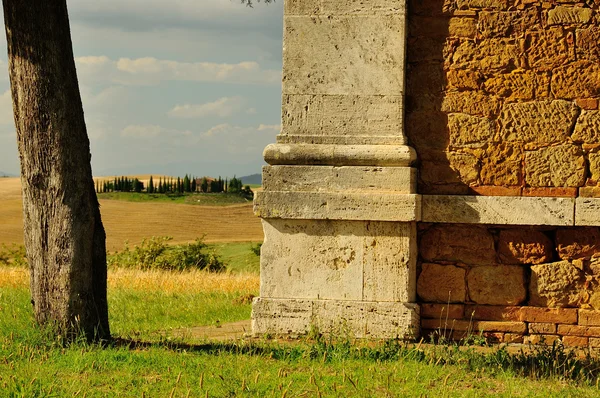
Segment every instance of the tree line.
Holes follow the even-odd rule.
[[[121,192],[131,192],[155,194],[174,194],[197,193],[225,193],[238,194],[249,199],[253,198],[253,193],[249,185],[243,186],[242,180],[236,177],[223,179],[220,176],[216,179],[206,177],[198,178],[186,174],[183,178],[179,177],[159,177],[158,182],[155,182],[153,176],[150,176],[147,186],[137,178],[131,178],[124,176],[120,177],[116,177],[111,181],[107,180],[103,181],[96,181],[96,193]]]

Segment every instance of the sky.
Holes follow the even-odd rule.
[[[242,176],[261,172],[263,147],[274,141],[281,127],[282,0],[270,4],[256,3],[252,9],[243,5],[237,0],[67,0],[69,11],[74,52],[92,156],[92,168],[95,176],[105,176],[150,173],[154,174],[212,176]],[[0,173],[19,175],[19,161],[9,86],[6,41],[4,33],[0,35]]]

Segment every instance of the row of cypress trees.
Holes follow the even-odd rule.
[[[194,192],[213,193],[219,193],[223,192],[228,193],[241,194],[245,196],[252,192],[249,186],[243,187],[242,181],[234,176],[231,180],[223,179],[219,176],[218,179],[209,179],[205,177],[198,179],[187,174],[183,178],[177,177],[176,179],[171,177],[165,178],[160,177],[158,183],[155,182],[153,176],[150,176],[147,187],[137,178],[119,177],[115,177],[113,181],[96,182],[96,193],[117,192],[141,192],[165,194],[177,193],[181,194]]]

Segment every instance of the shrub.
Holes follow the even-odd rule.
[[[13,244],[9,246],[3,243],[0,249],[0,265],[3,265],[19,267],[27,267],[28,265],[25,248],[23,245],[19,245]]]
[[[250,249],[252,252],[254,254],[260,258],[261,252],[262,243],[259,243],[255,245],[252,245]]]
[[[124,250],[108,256],[108,264],[112,267],[117,267],[138,268],[144,270],[153,269],[172,270],[181,271],[191,269],[199,269],[214,272],[225,271],[225,266],[216,255],[214,251],[209,251],[207,246],[202,239],[197,239],[195,242],[181,245],[169,245],[166,243],[173,239],[170,237],[151,237],[153,238],[143,240],[141,244],[134,246],[133,250],[126,245]]]

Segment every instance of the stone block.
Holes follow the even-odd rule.
[[[449,143],[451,148],[476,147],[481,147],[491,141],[495,132],[495,123],[491,120],[487,118],[478,117],[460,113],[452,113],[448,115],[448,126],[450,134],[450,138]]]
[[[379,17],[350,15],[338,16],[285,16],[283,63],[283,94],[368,95],[402,95],[404,88],[404,74],[396,72],[402,69],[404,64],[405,23],[403,13]],[[372,51],[376,42],[378,51]]]
[[[334,300],[312,300],[265,298],[254,298],[252,313],[252,330],[255,335],[273,334],[278,335],[295,335],[306,334],[313,328],[317,328],[321,333],[341,336],[350,335],[360,338],[384,338],[416,339],[419,334],[419,313],[417,305],[394,302],[365,302]]]
[[[575,34],[576,40],[576,44],[577,58],[579,59],[593,61],[597,62],[600,61],[600,26],[593,26],[585,29],[577,29]]]
[[[525,271],[523,267],[519,266],[511,266],[496,265],[492,266],[473,267],[467,274],[467,284],[470,300],[478,304],[489,305],[518,305],[525,301],[527,295],[527,291],[525,285]]]
[[[422,158],[419,177],[424,182],[430,184],[469,184],[474,183],[478,180],[480,167],[479,160],[476,156],[471,153],[465,151],[447,152],[429,151],[427,152],[422,152]]]
[[[556,334],[557,330],[557,325],[553,323],[539,323],[533,322],[528,324],[528,330],[529,334]]]
[[[597,110],[598,108],[599,103],[598,99],[594,98],[589,98],[585,99],[576,99],[575,102],[579,107],[585,110]]]
[[[575,213],[575,226],[600,226],[600,217],[597,215],[600,214],[600,199],[594,198],[585,197],[581,197],[576,199]]]
[[[551,147],[547,147],[536,150],[525,152],[525,181],[528,186],[535,187],[576,187],[583,186],[585,182],[586,172],[586,164],[582,149],[579,146],[568,144]]]
[[[509,4],[508,0],[456,0],[456,7],[459,9],[485,9],[504,10],[508,8]]]
[[[585,24],[590,22],[593,14],[593,10],[589,8],[562,6],[558,6],[548,11],[548,25],[562,25]]]
[[[572,135],[573,141],[589,144],[596,144],[600,143],[600,111],[594,110],[583,110],[579,116]]]
[[[598,183],[600,180],[600,153],[589,153],[587,156],[588,160],[589,169],[590,175],[589,173],[588,183]]]
[[[600,253],[600,229],[593,227],[581,227],[577,228],[562,228],[556,230],[556,247],[559,257],[564,260],[568,260],[582,258],[587,258],[591,257],[595,254]]]
[[[447,92],[444,97],[441,106],[441,111],[448,113],[460,113],[477,116],[482,116],[488,118],[496,117],[499,114],[502,103],[495,97],[476,91],[459,91],[457,92]]]
[[[474,38],[477,34],[477,23],[478,23],[476,18],[457,17],[455,18],[450,18],[447,29],[449,37]]]
[[[589,345],[590,347],[595,348],[599,348],[600,346],[600,338],[597,338],[591,337],[588,339]]]
[[[509,73],[494,75],[487,79],[484,83],[485,90],[494,95],[505,98],[508,101],[527,101],[535,99],[543,99],[549,97],[550,74],[546,72],[539,72],[528,70],[518,69]]]
[[[286,0],[284,3],[284,12],[286,16],[295,15],[318,15],[321,11],[321,0]]]
[[[559,100],[553,101],[540,101],[505,104],[499,120],[500,128],[500,135],[504,141],[509,141],[542,144],[563,143],[568,139],[578,114],[578,108],[571,102]]]
[[[358,220],[414,222],[420,220],[421,210],[421,196],[414,194],[409,195],[393,193],[335,192],[308,192],[278,191],[272,192],[260,191],[255,194],[254,208],[255,215],[264,218],[329,220]]]
[[[421,318],[436,319],[463,319],[465,312],[465,306],[461,304],[444,304],[424,303],[420,303]]]
[[[398,132],[403,130],[402,116],[403,112],[401,96],[395,95],[378,96],[358,95],[340,95],[284,94],[282,100],[282,135],[298,135],[310,137],[363,136],[398,136]]]
[[[600,326],[600,311],[589,310],[579,309],[578,314],[579,315],[578,324],[582,326]]]
[[[268,191],[325,192],[393,192],[407,194],[416,192],[416,169],[404,167],[393,167],[335,166],[287,166],[264,166],[262,170],[262,182],[263,190]]]
[[[562,67],[555,68],[552,75],[551,84],[551,90],[555,98],[566,99],[587,98],[591,98],[600,96],[600,65],[596,62],[592,62],[585,60],[574,62]]]
[[[479,42],[467,41],[462,42],[454,52],[450,61],[450,67],[458,69],[474,69],[484,71],[492,71],[513,69],[520,64],[521,53],[518,41],[511,39],[486,39]]]
[[[500,231],[498,242],[498,257],[503,264],[540,264],[552,261],[553,249],[553,242],[542,232],[530,229],[508,229]]]
[[[562,339],[562,344],[567,347],[587,347],[589,343],[589,338],[587,337],[575,336],[563,336]]]
[[[521,196],[521,187],[517,186],[511,186],[507,187],[501,186],[491,186],[486,185],[482,186],[469,186],[469,194],[475,195],[490,196]]]
[[[551,323],[572,324],[576,324],[578,318],[577,309],[569,308],[557,308],[537,307],[525,306],[519,308],[519,320],[534,323]]]
[[[503,337],[502,342],[506,344],[522,344],[524,339],[524,335],[517,333],[505,333]]]
[[[535,334],[533,335],[524,336],[523,340],[523,344],[540,345],[552,345],[556,342],[560,342],[560,336],[556,335],[548,334]]]
[[[528,33],[525,37],[525,52],[527,59],[527,63],[530,68],[541,71],[552,71],[556,68],[575,60],[575,52],[573,46],[573,39],[571,34],[567,32],[561,27],[553,27],[534,32]]]
[[[522,321],[520,317],[520,307],[514,306],[467,305],[465,308],[465,319],[492,321]]]
[[[447,125],[448,121],[447,115],[441,112],[412,112],[406,115],[406,122],[407,132],[411,145],[420,153],[429,150],[436,150],[441,151],[446,150],[449,142],[449,134]]]
[[[483,82],[483,75],[480,71],[468,69],[467,70],[457,69],[449,69],[446,74],[446,79],[448,87],[457,89],[466,90],[478,90],[481,86]],[[487,96],[488,100],[492,97]],[[445,98],[448,98],[448,93]]]
[[[481,184],[492,185],[513,186],[520,185],[522,177],[522,165],[523,153],[520,145],[503,144],[498,145],[489,145],[481,161]]]
[[[268,298],[354,300],[412,302],[415,298],[415,263],[416,253],[412,245],[415,238],[414,224],[340,221],[290,220],[269,219],[263,221],[265,237],[261,252],[261,279],[260,296]]]
[[[579,197],[586,198],[600,198],[600,187],[595,186],[593,187],[583,187],[579,188]]]
[[[466,271],[462,268],[451,265],[442,265],[431,263],[423,263],[422,270],[417,282],[417,292],[422,302],[447,303],[460,303],[465,301],[466,295],[465,275]]]
[[[531,277],[529,289],[529,305],[543,307],[577,307],[581,301],[582,285],[584,277],[582,272],[567,261],[566,261],[531,266]]]
[[[391,14],[404,16],[406,8],[406,2],[403,0],[375,0],[367,2],[359,2],[352,0],[344,0],[342,1],[327,1],[321,2],[322,14],[327,15],[367,14],[370,15],[387,15]]]
[[[574,214],[575,200],[571,198],[516,197],[509,197],[442,195],[423,195],[422,200],[422,214],[421,221],[436,223],[471,223],[505,225],[546,225],[569,226],[574,224]],[[596,207],[600,209],[600,200]],[[591,217],[590,211],[587,217]],[[600,220],[596,221],[600,224]]]
[[[483,11],[479,13],[479,21],[478,28],[479,34],[483,38],[518,36],[524,34],[527,30],[532,28],[540,22],[538,11],[534,9],[528,9],[521,11]]]
[[[496,260],[496,256],[493,237],[484,227],[468,225],[456,225],[449,224],[445,225],[435,225],[428,230],[422,233],[420,241],[420,254],[423,259],[427,261],[445,261],[476,265],[487,265],[494,264]]]
[[[558,325],[558,334],[564,336],[574,336],[595,337],[600,337],[600,327],[589,326],[567,325]]]
[[[473,333],[484,332],[524,333],[527,331],[527,325],[523,322],[507,322],[485,321],[452,320],[447,322],[433,319],[421,319],[421,327],[425,329],[442,329],[460,331],[469,331]]]

